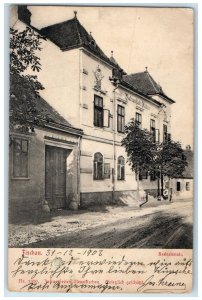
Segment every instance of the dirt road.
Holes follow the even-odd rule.
[[[65,231],[61,227],[64,222],[60,219],[59,226],[61,229],[60,233],[54,236],[46,235],[46,237],[38,241],[21,245],[25,247],[41,247],[82,248],[143,248],[192,248],[193,241],[192,234],[192,209],[193,203],[191,199],[188,201],[180,201],[166,205],[159,204],[158,206],[134,210],[131,208],[117,208],[107,212],[89,213],[81,215],[77,215],[76,221],[70,218],[65,217],[66,223],[70,222],[72,226],[70,231],[67,227]],[[43,224],[43,228],[46,226],[50,226],[54,224]]]

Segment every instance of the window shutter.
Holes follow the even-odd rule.
[[[110,113],[108,109],[104,109],[103,111],[104,113],[104,122],[103,126],[105,127],[109,127],[110,125]]]
[[[155,140],[158,144],[160,139],[159,129],[155,129]]]
[[[120,180],[121,178],[121,167],[119,163],[117,166],[117,179]]]
[[[94,161],[94,179],[97,179],[98,176],[97,171],[97,162]]]
[[[125,178],[124,166],[121,166],[121,179],[124,180]]]

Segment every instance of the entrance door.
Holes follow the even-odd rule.
[[[50,209],[57,208],[64,208],[65,206],[66,194],[66,166],[67,150],[63,148],[56,147],[50,146],[46,146],[45,153],[45,195],[47,201],[48,201]]]

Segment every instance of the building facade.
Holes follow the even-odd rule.
[[[136,174],[132,172],[127,162],[126,150],[120,145],[124,135],[124,126],[134,117],[141,128],[149,129],[156,141],[160,142],[168,138],[171,132],[170,122],[171,118],[171,105],[175,102],[167,96],[151,76],[147,69],[140,73],[126,74],[113,57],[113,52],[109,58],[101,49],[94,38],[80,23],[75,12],[75,16],[69,20],[40,29],[33,28],[47,39],[43,43],[42,50],[40,54],[42,69],[38,76],[40,81],[45,87],[41,95],[63,118],[71,123],[73,127],[81,129],[83,134],[80,140],[79,165],[79,191],[80,195],[78,205],[85,207],[96,204],[114,203],[120,200],[124,202],[130,196],[134,202],[138,199],[138,191]],[[18,13],[19,23],[15,26],[31,26],[31,15],[26,6],[18,6]],[[157,190],[157,181],[150,176],[146,178],[140,178],[140,189]]]
[[[54,210],[60,208],[70,208],[77,209],[80,202],[79,179],[80,168],[79,164],[80,140],[82,135],[82,131],[72,126],[61,116],[42,98],[35,95],[31,89],[27,91],[28,87],[22,77],[15,75],[11,75],[10,80],[10,85],[11,97],[14,97],[15,89],[19,90],[22,97],[26,95],[33,100],[36,105],[34,122],[27,122],[26,126],[15,124],[9,132],[9,222],[28,221],[37,222],[47,210]]]
[[[194,167],[193,169],[194,161],[194,156],[193,151],[192,151],[190,146],[187,146],[184,152],[185,157],[186,155],[187,165],[185,169],[185,170],[180,178],[176,178],[172,179],[172,193],[174,198],[177,199],[189,199],[193,197],[194,191],[194,184],[193,180],[194,176]]]

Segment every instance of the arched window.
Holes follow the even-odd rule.
[[[119,156],[117,162],[117,180],[124,180],[125,178],[125,160],[123,156]]]
[[[98,152],[94,154],[94,180],[99,180],[103,179],[103,155],[100,153]]]

